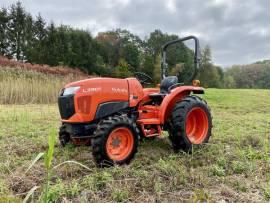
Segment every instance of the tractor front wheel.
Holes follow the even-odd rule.
[[[175,104],[170,120],[170,124],[169,135],[173,146],[175,150],[181,149],[185,151],[190,152],[193,145],[200,145],[204,143],[207,143],[211,135],[212,124],[212,120],[210,110],[205,101],[199,97],[192,95],[193,96],[188,96],[179,102]]]
[[[92,149],[93,147],[92,153],[95,160],[98,166],[102,167],[107,166],[111,166],[115,164],[128,164],[134,156],[137,151],[139,131],[135,123],[129,118],[124,114],[122,115],[117,115],[107,118],[103,120],[99,123],[92,139]]]

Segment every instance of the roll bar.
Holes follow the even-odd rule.
[[[188,36],[186,37],[170,41],[163,45],[162,49],[162,53],[161,70],[161,77],[163,80],[166,76],[167,78],[167,73],[168,65],[166,61],[166,52],[168,47],[173,44],[185,41],[192,39],[194,40],[195,44],[194,64],[194,71],[192,75],[189,80],[189,82],[193,80],[196,76],[198,68],[199,69],[201,58],[200,47],[198,38],[194,36]]]

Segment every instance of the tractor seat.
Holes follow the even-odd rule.
[[[149,94],[149,96],[152,100],[157,101],[162,101],[164,98],[169,92],[169,88],[172,86],[177,84],[178,82],[178,78],[175,76],[171,76],[164,78],[161,82],[160,87],[160,91],[159,93],[155,93]]]
[[[178,79],[177,76],[169,76],[165,78],[161,81],[160,88],[160,93],[163,94],[168,94],[169,92],[169,88],[172,86],[177,84],[178,83]]]

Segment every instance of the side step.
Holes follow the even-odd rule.
[[[137,120],[137,123],[139,124],[148,125],[152,125],[150,124],[155,125],[159,125],[160,124],[160,120],[158,119],[152,118],[154,119],[141,119]]]
[[[160,120],[158,119],[141,119],[136,122],[140,125],[140,126],[143,133],[145,137],[153,137],[157,136],[157,137],[161,136],[161,131]]]

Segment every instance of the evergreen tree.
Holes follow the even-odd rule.
[[[101,73],[97,70],[97,54],[98,47],[97,43],[93,40],[92,36],[88,32],[81,30],[79,30],[69,29],[69,36],[70,34],[69,41],[70,41],[69,48],[70,55],[68,57],[68,64],[72,67],[78,67],[85,70],[87,72],[91,74],[95,73],[97,74]]]
[[[24,45],[26,37],[27,31],[26,19],[27,15],[23,7],[22,6],[21,2],[17,2],[16,4],[11,5],[9,12],[9,20],[7,24],[8,29],[7,30],[7,38],[9,45],[8,51],[7,55],[11,56],[17,59],[18,60],[22,60],[24,59],[24,55],[23,51],[25,50],[25,45]]]
[[[44,43],[45,52],[44,50],[43,60],[46,61],[46,64],[54,66],[54,65],[58,65],[57,56],[58,55],[57,48],[57,44],[56,33],[57,31],[53,22],[47,27],[47,36]]]
[[[8,56],[8,49],[7,32],[8,15],[7,9],[3,8],[1,9],[0,10],[0,53],[1,55],[5,55]]]
[[[33,22],[32,41],[31,46],[28,47],[28,52],[27,59],[31,62],[41,64],[45,64],[46,62],[44,57],[45,53],[45,41],[47,37],[46,23],[44,19],[42,18],[40,14],[39,13],[34,22]]]
[[[24,34],[22,46],[23,60],[27,61],[31,61],[29,59],[29,55],[33,46],[34,38],[33,26],[34,22],[32,16],[30,14],[26,14],[25,21],[25,32]]]

